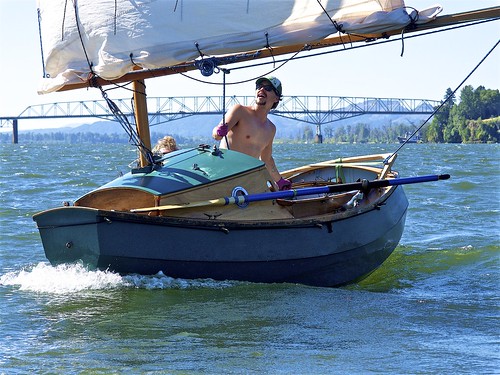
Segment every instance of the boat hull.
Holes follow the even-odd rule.
[[[290,282],[318,286],[337,286],[354,282],[368,275],[383,263],[396,247],[402,235],[408,203],[402,187],[393,187],[377,205],[347,211],[314,219],[304,219],[236,222],[168,217],[153,217],[125,212],[115,212],[82,207],[63,207],[42,212],[34,216],[41,235],[47,259],[54,265],[65,263],[82,262],[92,269],[106,269],[121,273],[155,274],[161,271],[168,276],[187,279],[210,278],[217,280],[235,280],[270,283]]]

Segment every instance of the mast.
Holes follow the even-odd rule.
[[[151,141],[149,125],[148,113],[145,87],[145,83],[143,79],[133,81],[133,96],[135,111],[135,118],[137,133],[143,144],[148,150],[151,150]],[[149,162],[142,151],[139,156],[140,160],[140,166],[144,167],[149,164]]]

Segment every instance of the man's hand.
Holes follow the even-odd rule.
[[[283,178],[283,177],[278,181],[276,183],[280,191],[284,190],[288,190],[291,189],[292,183],[288,180]]]
[[[215,126],[213,133],[213,137],[216,139],[220,139],[225,136],[227,135],[229,129],[227,123],[223,124],[219,124],[216,128]]]

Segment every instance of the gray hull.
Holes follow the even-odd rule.
[[[54,265],[65,263],[82,262],[91,268],[112,270],[121,273],[155,274],[160,271],[173,278],[211,278],[217,280],[236,280],[271,283],[288,282],[319,286],[337,286],[353,282],[366,276],[380,266],[396,247],[402,235],[408,203],[402,187],[391,188],[384,201],[378,201],[376,205],[323,216],[319,219],[307,219],[237,222],[166,217],[152,217],[130,213],[109,211],[80,207],[63,207],[42,212],[34,216],[41,235],[47,259]]]

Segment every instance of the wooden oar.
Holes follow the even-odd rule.
[[[450,178],[449,174],[441,175],[429,175],[413,177],[390,179],[368,181],[364,179],[360,182],[332,185],[328,186],[314,187],[295,189],[273,192],[248,195],[224,197],[216,199],[194,202],[190,202],[183,204],[167,205],[152,207],[133,209],[130,212],[145,212],[161,210],[168,210],[208,206],[223,206],[231,204],[241,204],[259,201],[287,198],[293,198],[298,196],[320,194],[324,194],[357,190],[369,191],[370,189],[391,186],[443,180]]]

